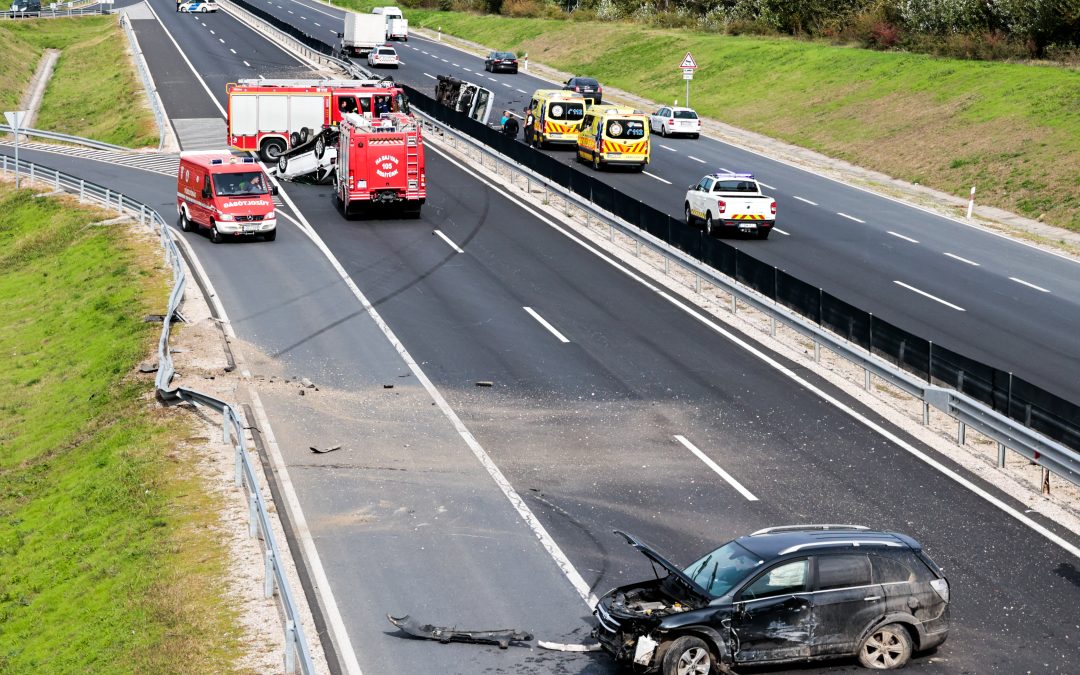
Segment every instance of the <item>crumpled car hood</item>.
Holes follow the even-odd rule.
[[[708,600],[711,596],[708,592],[687,575],[679,568],[650,546],[631,534],[616,529],[614,533],[621,536],[631,545],[651,560],[663,567],[692,593],[700,599]]]

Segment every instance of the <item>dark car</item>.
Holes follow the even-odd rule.
[[[41,4],[40,0],[17,0],[10,5],[10,13],[26,16],[39,16],[41,9]]]
[[[598,624],[592,632],[603,648],[620,663],[646,673],[705,675],[741,665],[796,662],[856,656],[863,666],[877,670],[903,667],[914,652],[932,649],[945,641],[949,628],[949,585],[940,568],[922,551],[921,545],[906,535],[846,525],[802,525],[765,529],[729,542],[681,570],[635,536],[615,531],[656,564],[666,569],[666,576],[613,589],[600,599],[594,611]]]
[[[502,71],[516,74],[518,71],[518,61],[516,56],[513,52],[497,51],[489,53],[485,59],[485,70],[492,72]]]
[[[602,101],[602,87],[596,79],[585,77],[574,77],[569,79],[562,89],[581,93],[592,104],[600,104]]]

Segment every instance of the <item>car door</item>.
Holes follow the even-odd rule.
[[[812,632],[813,608],[809,591],[810,561],[805,558],[780,563],[766,570],[737,593],[735,597],[731,628],[736,663],[740,664],[801,659],[809,657]]]
[[[650,117],[650,131],[657,131],[662,128],[663,124],[665,123],[665,119],[668,113],[668,108],[662,108]]]
[[[816,571],[813,599],[814,630],[811,656],[837,655],[854,653],[864,630],[884,616],[886,605],[885,595],[880,584],[873,583],[871,562],[866,554],[841,554],[815,557]]]
[[[696,190],[692,191],[690,201],[692,210],[702,218],[705,218],[706,204],[705,203],[711,189],[713,182],[712,178],[706,177],[699,182]]]

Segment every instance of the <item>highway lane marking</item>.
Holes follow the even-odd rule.
[[[943,254],[948,257],[973,266],[980,266],[980,264],[955,254],[948,252],[944,252]]]
[[[464,253],[464,251],[446,235],[442,231],[438,229],[434,229],[432,232],[438,236],[452,248],[458,253]]]
[[[466,67],[467,68],[463,68],[464,71],[469,72],[473,72],[472,70]]]
[[[434,59],[439,59],[439,57],[437,55],[433,54],[429,54],[430,57]]]
[[[211,30],[209,31],[212,35],[216,35],[215,31],[213,29],[209,29]]]
[[[516,92],[517,91],[524,94],[529,93],[519,88],[516,88]]]
[[[659,147],[673,152],[677,152],[678,151],[674,148],[661,144],[658,143]]]
[[[452,66],[456,67],[460,67],[460,65],[456,63],[451,63]]]
[[[661,290],[660,295],[698,321],[718,333],[815,395],[940,473],[1074,556],[1080,559],[1080,546],[1076,546],[976,484],[940,462],[804,378],[799,374],[748,342],[686,304]],[[614,266],[619,267],[619,263],[602,256]]]
[[[221,38],[219,38],[219,42],[223,44],[225,44],[225,41]]]
[[[490,77],[486,78],[493,82],[499,82],[494,78]]]
[[[917,240],[912,238],[896,232],[889,230],[886,234],[902,239],[911,243],[917,244],[921,243]]]
[[[250,67],[251,67],[251,64],[245,60],[243,62],[245,66]]]
[[[237,54],[236,50],[232,48],[230,48],[230,52],[234,54],[234,55]]]
[[[693,156],[688,156],[690,159],[699,163],[707,163],[706,161]]]
[[[499,83],[503,85],[502,86],[510,88],[513,86],[507,83]]]
[[[818,203],[812,201],[801,197],[796,195],[793,195],[794,200],[795,199],[814,206],[818,206]]]
[[[447,63],[449,62],[445,59],[440,59],[442,62]]]
[[[307,20],[307,18],[308,17],[300,15],[302,16],[298,17],[301,18],[303,20]]]
[[[775,186],[763,183],[762,181],[758,180],[757,182],[761,185],[769,189],[776,190]]]
[[[664,183],[670,185],[672,184],[672,182],[651,173],[647,171],[642,171],[642,173]]]
[[[287,10],[289,14],[294,14],[294,12],[290,10]]]
[[[538,322],[558,339],[563,343],[569,343],[570,341],[547,321],[542,317],[533,309],[530,307],[522,307],[528,313]]]
[[[694,454],[711,469],[745,497],[748,501],[758,501],[758,498],[691,442],[682,435],[674,435],[675,439]]]
[[[313,22],[315,26],[321,27],[321,24],[317,22]]]
[[[774,226],[772,230],[782,235],[789,236],[790,236],[790,233]]]
[[[1046,293],[1050,293],[1049,290],[1019,278],[1015,277],[1009,277],[1009,279],[1013,281],[1036,290]]]
[[[964,308],[944,300],[922,290],[898,280],[894,280],[894,283],[934,301],[954,309],[958,311],[965,312]]]
[[[422,74],[432,79],[438,79],[437,77],[425,72],[425,73]]]
[[[860,223],[865,224],[866,221],[860,219],[849,215],[842,212],[837,212],[837,215],[851,220]]]
[[[734,173],[731,171],[723,167],[718,167],[718,171],[722,173]]]
[[[421,50],[421,54],[422,53],[426,55],[428,55],[428,52],[423,50]]]

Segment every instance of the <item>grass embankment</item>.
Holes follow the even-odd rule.
[[[158,133],[152,112],[147,106],[143,87],[126,53],[127,41],[114,16],[9,21],[0,24],[0,41],[5,46],[0,52],[0,102],[5,110],[15,110],[28,89],[45,49],[57,49],[62,51],[45,93],[34,127],[131,147],[158,146]]]
[[[783,38],[735,37],[673,29],[653,29],[635,24],[504,17],[406,9],[411,25],[434,29],[496,48],[528,53],[532,59],[567,72],[598,77],[602,83],[665,103],[684,96],[684,84],[677,66],[686,51],[691,51],[700,66],[691,85],[691,103],[705,116],[956,195],[966,196],[972,185],[978,186],[978,201],[1080,232],[1080,71],[1051,66],[966,61],[900,53],[879,52]],[[359,9],[375,3],[354,1]]]
[[[192,431],[153,403],[151,378],[134,376],[136,364],[152,355],[161,324],[144,323],[141,317],[165,303],[168,291],[156,252],[136,249],[123,228],[87,226],[114,214],[75,205],[69,200],[43,199],[0,182],[0,418],[0,672],[8,674],[145,672],[150,673],[225,672],[236,649],[235,621],[220,593],[226,556],[212,536],[218,506],[190,474],[182,444]]]

